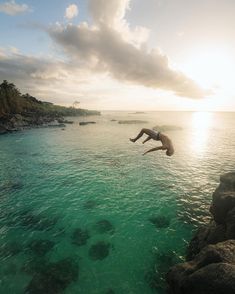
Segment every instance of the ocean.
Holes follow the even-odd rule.
[[[59,128],[38,128],[0,136],[0,293],[15,294],[26,293],[139,294],[165,293],[164,275],[172,265],[184,261],[187,245],[196,229],[210,219],[209,208],[212,194],[219,182],[219,175],[234,170],[235,164],[235,113],[185,112],[133,112],[103,111],[101,116],[72,118],[74,122],[63,130]],[[160,143],[152,140],[142,145],[145,136],[135,143],[129,141],[130,137],[135,137],[141,128],[151,128],[164,125],[178,127],[164,132],[172,139],[176,153],[170,158],[162,151],[152,152],[142,157],[144,151],[159,145]],[[141,120],[146,122],[132,124],[119,124],[117,120]],[[96,124],[80,126],[78,121],[96,121]]]

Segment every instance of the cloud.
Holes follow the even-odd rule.
[[[77,26],[71,24],[52,27],[48,30],[49,34],[54,41],[61,46],[66,54],[75,63],[80,63],[84,64],[95,71],[108,73],[112,77],[120,81],[158,89],[168,90],[179,96],[194,98],[203,98],[207,93],[199,87],[196,83],[181,72],[171,68],[168,57],[162,53],[159,49],[147,50],[147,45],[144,39],[147,37],[138,40],[135,33],[138,28],[130,29],[128,24],[124,17],[130,2],[129,0],[90,0],[89,5],[93,19],[94,24],[90,25],[83,23]]]
[[[19,88],[22,93],[29,93],[40,99],[53,102],[55,103],[72,105],[75,99],[78,99],[88,105],[90,104],[89,97],[96,97],[92,89],[93,85],[96,92],[96,84],[100,84],[100,80],[92,74],[88,69],[79,67],[75,64],[68,62],[56,60],[49,56],[44,58],[40,57],[25,56],[19,53],[14,53],[6,48],[0,48],[0,82],[5,79],[6,79],[12,82]]]
[[[73,4],[69,5],[66,9],[65,13],[65,17],[68,19],[72,19],[78,15],[78,8],[76,4]]]
[[[29,11],[30,11],[30,8],[25,4],[18,4],[13,0],[0,4],[0,12],[13,16],[15,15]]]
[[[101,25],[104,24],[112,28],[116,28],[118,26],[123,22],[126,11],[129,7],[130,0],[109,0],[111,1],[103,0],[89,0],[89,5],[90,11],[94,21],[97,25]]]

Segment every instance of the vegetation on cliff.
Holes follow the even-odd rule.
[[[76,116],[97,115],[101,114],[97,111],[93,111],[79,108],[58,106],[48,102],[43,102],[28,94],[21,94],[20,92],[14,84],[4,80],[2,84],[0,84],[0,119],[9,117],[13,115],[18,114],[25,116],[31,116],[35,115],[43,117],[44,116],[58,117],[63,116]]]

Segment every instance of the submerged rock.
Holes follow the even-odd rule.
[[[102,260],[108,256],[109,254],[110,249],[111,245],[109,242],[101,241],[98,242],[90,247],[89,252],[89,257],[93,260]]]
[[[32,294],[40,294],[44,293],[49,294],[53,294],[62,293],[67,287],[70,283],[78,280],[79,274],[79,270],[78,266],[74,260],[69,258],[53,263],[49,263],[44,269],[44,270],[35,274],[27,287],[25,293]]]
[[[73,232],[72,237],[72,243],[77,245],[78,246],[82,246],[86,244],[88,239],[90,238],[89,234],[87,230],[83,230],[79,228],[78,228]]]
[[[114,232],[114,228],[112,224],[107,220],[104,219],[99,221],[95,224],[95,228],[97,232],[101,234],[106,233],[108,233],[113,234]]]
[[[170,226],[170,220],[166,217],[161,215],[157,215],[159,216],[156,216],[149,218],[149,220],[157,229],[166,228]]]
[[[26,260],[23,265],[21,269],[21,271],[30,275],[40,274],[40,273],[44,272],[44,271],[48,264],[48,261],[42,257],[40,256],[33,256],[33,259],[32,257]]]
[[[55,243],[53,241],[47,240],[32,240],[28,246],[31,251],[35,254],[39,256],[43,256],[47,253],[54,247]]]
[[[3,257],[9,257],[19,254],[23,249],[22,245],[20,243],[16,242],[8,242],[10,243],[6,243],[0,246],[0,256]]]
[[[44,216],[39,216],[41,215],[34,214],[30,211],[25,211],[27,212],[22,212],[20,215],[20,222],[22,226],[28,229],[30,229],[42,231],[46,231],[52,229],[57,222],[58,220],[58,218],[52,218],[50,219]]]
[[[96,207],[97,206],[97,202],[93,200],[87,200],[84,204],[84,206],[83,204],[84,209],[92,209]]]

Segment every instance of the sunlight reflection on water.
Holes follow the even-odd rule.
[[[192,147],[194,151],[194,153],[198,153],[202,154],[204,152],[209,138],[210,132],[211,126],[212,128],[214,118],[213,113],[209,112],[194,112],[192,116],[192,132],[193,132],[191,148]]]

